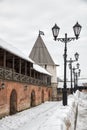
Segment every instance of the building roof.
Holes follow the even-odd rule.
[[[0,40],[0,48],[1,48],[8,51],[9,52],[15,55],[20,57],[21,58],[26,60],[32,63],[34,63],[30,58],[23,53],[18,49],[10,44],[1,39]]]
[[[36,64],[33,64],[33,66],[34,70],[35,70],[41,73],[44,73],[51,76],[51,74],[43,68],[40,66]]]
[[[47,64],[51,65],[55,65],[55,64],[48,51],[46,47],[44,42],[43,41],[41,36],[39,34],[38,37],[35,43],[29,56],[33,61],[36,61],[34,62],[40,65],[44,65],[42,64],[46,65],[44,64],[49,65]]]
[[[41,66],[34,64],[34,61],[33,61],[27,56],[18,49],[10,44],[6,42],[1,39],[0,40],[0,48],[1,48],[19,57],[23,59],[28,61],[29,62],[33,63],[33,69],[41,73],[43,73],[51,76],[51,74],[43,68]]]

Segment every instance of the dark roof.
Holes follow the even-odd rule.
[[[35,43],[29,56],[30,58],[38,64],[41,65],[45,64],[48,65],[48,64],[51,65],[55,65],[55,64],[48,51],[46,47],[44,42],[43,41],[41,36],[39,34],[38,37]]]

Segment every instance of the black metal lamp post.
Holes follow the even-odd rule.
[[[79,69],[78,76],[80,76],[81,70],[82,69]]]
[[[81,70],[80,68],[77,73],[76,71],[76,90],[78,86],[78,77],[80,76]]]
[[[65,37],[63,38],[57,38],[59,33],[60,28],[57,26],[57,25],[56,23],[52,29],[52,31],[54,38],[55,42],[57,40],[63,42],[65,44],[64,53],[64,81],[63,94],[63,104],[64,106],[67,105],[67,91],[66,78],[66,72],[67,58],[67,43],[71,41],[76,39],[77,40],[79,36],[81,29],[82,28],[81,25],[78,24],[78,21],[73,27],[74,33],[76,37],[67,37],[67,33],[65,33]]]
[[[74,67],[73,69],[74,79],[74,93],[77,89],[78,83],[78,78],[80,75],[81,70],[79,68],[80,64],[78,62],[77,64],[77,68]],[[76,72],[74,71],[78,69],[78,70],[80,71]]]
[[[75,56],[75,60],[71,60],[73,59],[71,57],[70,60],[66,61],[69,62],[69,66],[71,77],[71,94],[73,94],[73,90],[72,83],[72,63],[78,61],[79,55],[76,51]]]
[[[74,90],[73,90],[75,93],[75,68],[73,68],[73,74],[74,86]]]

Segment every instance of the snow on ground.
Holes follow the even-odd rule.
[[[7,116],[7,117],[1,119],[0,122],[0,130],[66,130],[66,129],[70,130],[74,130],[75,117],[77,104],[79,99],[81,101],[79,105],[83,105],[82,104],[85,106],[84,109],[84,111],[87,107],[84,101],[85,100],[81,100],[82,98],[85,99],[84,93],[83,96],[78,90],[74,95],[70,95],[68,98],[68,105],[63,107],[62,102],[46,102],[36,107],[29,109],[26,110],[11,116]],[[80,123],[78,118],[78,124]],[[76,129],[79,130],[81,129]],[[87,130],[87,129],[83,129],[86,130]],[[83,130],[82,128],[81,130]]]
[[[24,111],[19,113],[12,116],[8,116],[0,120],[0,130],[26,130],[24,129],[29,130],[65,130],[67,125],[70,126],[71,124],[71,122],[73,122],[72,129],[73,130],[74,124],[74,113],[75,111],[73,107],[75,107],[75,101],[72,95],[71,97],[70,95],[69,100],[70,98],[69,102],[70,106],[62,106],[62,102],[46,102],[38,106]]]
[[[76,130],[87,130],[87,93],[81,93],[79,94],[78,107],[78,111],[77,124]]]

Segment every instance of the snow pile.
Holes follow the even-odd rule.
[[[46,123],[44,123],[43,128],[43,130],[66,130],[66,129],[70,130],[74,130],[74,124],[75,120],[76,110],[77,103],[75,103],[75,99],[74,96],[69,96],[69,100],[68,101],[69,105],[67,106],[61,106],[63,105],[58,106],[57,110],[56,110],[54,114],[53,112],[53,116],[52,114],[49,119],[48,119]],[[40,130],[42,130],[41,128]]]
[[[74,93],[74,97],[78,100],[80,95],[80,91],[78,90]]]
[[[87,100],[87,92],[80,92],[80,94],[79,98],[83,100]]]
[[[78,106],[78,112],[77,125],[76,130],[84,130],[82,129],[87,130],[87,91],[86,93],[84,92],[79,92]]]

